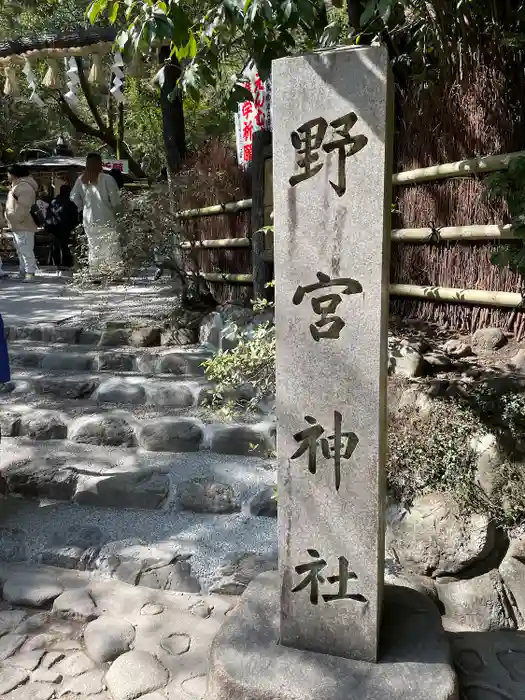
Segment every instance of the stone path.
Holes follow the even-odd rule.
[[[28,324],[70,322],[91,319],[120,320],[130,318],[157,318],[166,314],[169,310],[173,295],[173,288],[164,281],[152,282],[150,277],[137,278],[125,285],[117,285],[106,288],[91,287],[83,290],[74,289],[65,278],[58,278],[55,274],[43,272],[38,274],[31,284],[24,283],[15,278],[0,281],[0,311],[6,325],[24,325]]]
[[[54,698],[69,700],[199,700],[204,697],[210,645],[226,615],[237,600],[220,596],[202,596],[155,591],[60,569],[0,565],[0,580],[3,590],[0,605],[0,697],[4,700],[50,700]]]

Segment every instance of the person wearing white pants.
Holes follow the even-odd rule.
[[[37,225],[32,215],[32,209],[35,205],[38,189],[37,183],[30,175],[29,169],[25,166],[20,164],[15,164],[8,167],[8,178],[11,185],[7,199],[5,216],[12,232],[20,267],[20,276],[27,281],[33,280],[36,270],[36,261],[34,253],[34,242]]]
[[[122,268],[122,252],[118,233],[116,229],[116,212],[120,203],[120,195],[118,185],[112,176],[103,172],[103,164],[101,156],[95,152],[87,155],[85,171],[77,180],[71,193],[71,199],[83,214],[83,224],[88,242],[88,257],[89,273],[92,278],[99,279],[109,274],[118,276]]]

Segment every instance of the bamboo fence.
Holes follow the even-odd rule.
[[[461,241],[466,243],[489,240],[516,240],[511,225],[474,225],[443,227],[435,230],[429,227],[396,229],[392,230],[391,238],[393,242],[428,243],[438,243],[444,241]],[[525,151],[515,153],[484,157],[401,172],[393,175],[393,186],[399,186],[427,182],[434,180],[464,177],[506,169],[513,158],[525,156]],[[394,284],[390,287],[391,294],[398,296],[414,297],[437,301],[453,301],[461,303],[489,304],[494,306],[509,307],[521,306],[523,299],[520,292],[516,293],[449,288],[420,285]],[[178,219],[184,220],[245,211],[252,208],[252,198],[238,201],[181,211],[176,215]],[[182,249],[221,248],[248,248],[252,245],[250,237],[241,237],[185,242],[181,244]],[[204,279],[242,283],[252,283],[253,275],[236,275],[225,272],[210,274],[200,273]]]

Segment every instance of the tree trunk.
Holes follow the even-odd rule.
[[[169,47],[162,47],[159,51],[159,62],[165,66],[164,82],[161,88],[160,98],[163,122],[163,131],[167,163],[168,173],[174,173],[179,170],[186,153],[185,124],[182,94],[177,90],[177,83],[181,73],[181,67],[176,58],[169,59],[170,51]]]
[[[117,152],[117,138],[114,133],[104,129],[104,131],[98,129],[83,121],[71,108],[62,95],[58,95],[58,101],[61,109],[72,125],[77,132],[101,140],[116,156]],[[134,159],[125,143],[121,143],[120,156],[123,160],[128,160],[130,171],[135,177],[145,179],[146,175],[138,162]]]
[[[354,32],[359,32],[361,29],[361,25],[360,18],[363,11],[363,4],[362,0],[348,0],[348,15],[350,27],[356,31]]]

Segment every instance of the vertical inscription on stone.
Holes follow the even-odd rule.
[[[386,52],[382,47],[345,49],[276,61],[273,68],[274,108],[274,204],[276,287],[279,496],[279,534],[281,585],[281,644],[339,656],[373,661],[377,659],[384,561],[384,535],[382,513],[384,494],[384,453],[386,433],[386,364],[390,188],[391,184],[388,105],[389,81]]]

